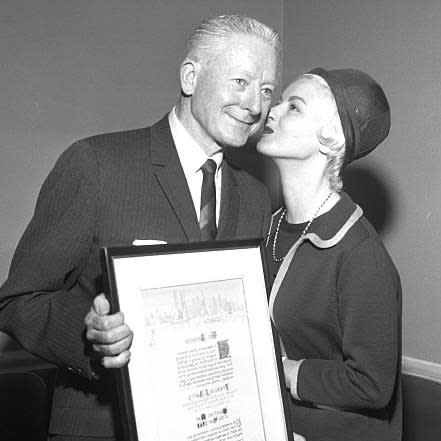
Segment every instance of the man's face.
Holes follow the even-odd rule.
[[[192,135],[209,154],[217,150],[221,147],[242,147],[251,135],[257,132],[265,120],[271,104],[272,95],[276,85],[276,76],[277,60],[275,50],[269,45],[253,36],[241,35],[232,35],[225,45],[225,49],[219,57],[197,72],[194,83],[194,88],[191,98],[191,116],[192,122],[190,130]]]

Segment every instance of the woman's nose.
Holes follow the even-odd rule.
[[[277,115],[277,108],[278,106],[276,105],[271,108],[270,111],[268,115],[268,119],[269,119],[273,121],[276,119]]]

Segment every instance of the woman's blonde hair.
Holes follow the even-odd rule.
[[[324,79],[317,75],[311,74],[302,74],[299,78],[310,80],[315,82],[319,87],[319,92],[322,98],[328,102],[332,110],[332,114],[329,120],[325,121],[323,126],[317,134],[320,143],[330,148],[327,158],[328,163],[325,172],[327,178],[331,189],[338,192],[342,189],[343,185],[341,174],[342,167],[344,162],[345,148],[345,139],[335,99],[330,87]]]

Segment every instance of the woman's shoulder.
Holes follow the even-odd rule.
[[[378,273],[386,272],[390,274],[394,274],[399,278],[397,269],[390,254],[378,233],[366,217],[362,216],[353,227],[347,236],[346,241],[342,245],[343,258],[345,266],[356,266],[364,268],[374,268]]]

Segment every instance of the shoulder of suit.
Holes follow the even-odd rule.
[[[148,145],[149,133],[149,128],[136,129],[114,132],[99,134],[80,139],[75,142],[66,150],[65,154],[72,155],[89,155],[109,157],[116,156],[118,157],[133,153],[134,151],[144,149]]]
[[[142,128],[120,131],[106,133],[94,135],[77,141],[77,143],[81,144],[85,144],[95,148],[108,148],[115,147],[120,148],[135,143],[140,143],[145,142],[145,139],[148,135],[149,127],[145,128]]]
[[[148,145],[148,128],[137,129],[108,133],[99,134],[78,140],[69,146],[59,157],[54,168],[61,171],[69,169],[87,170],[91,173],[98,167],[113,168],[117,163],[119,167],[123,164],[129,166],[135,162],[145,158],[146,148]]]

